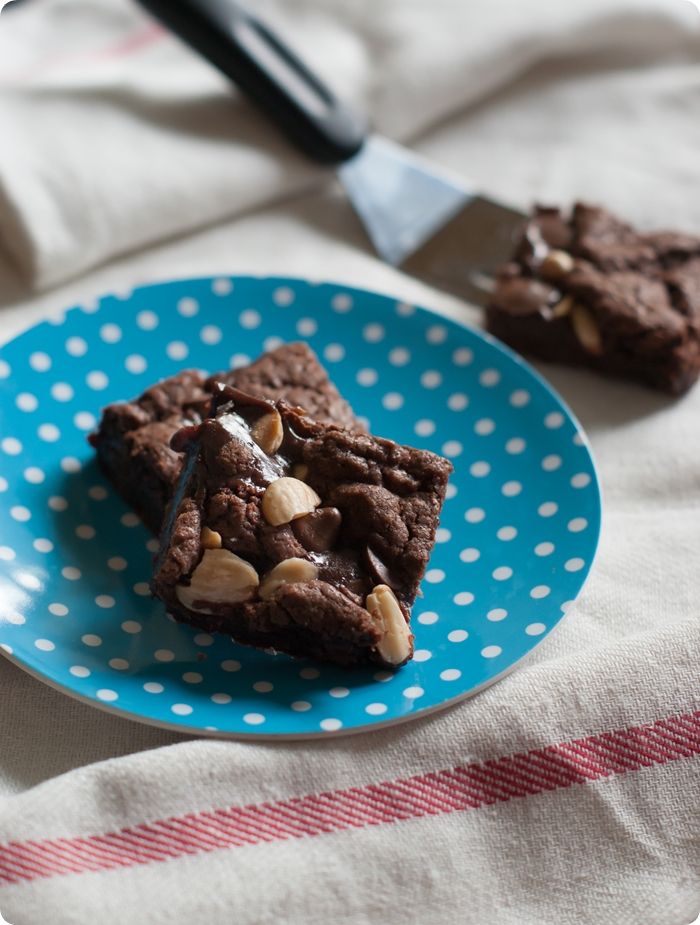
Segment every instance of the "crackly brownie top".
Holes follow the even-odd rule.
[[[559,209],[538,207],[526,227],[513,261],[501,270],[489,309],[516,316],[539,315],[547,320],[566,317],[578,306],[572,321],[593,353],[621,344],[640,353],[662,351],[689,340],[696,342],[700,333],[700,237],[670,232],[640,233],[604,209],[578,203],[568,219]]]
[[[319,422],[283,401],[269,402],[228,387],[220,387],[212,416],[199,425],[182,429],[173,440],[173,447],[187,452],[187,461],[166,528],[154,583],[159,596],[172,603],[185,603],[190,609],[219,614],[230,604],[270,599],[285,575],[272,570],[291,561],[299,576],[293,580],[311,582],[316,593],[325,586],[335,600],[339,591],[351,607],[364,606],[368,594],[379,585],[390,587],[406,613],[414,599],[431,551],[451,464],[435,454]],[[207,549],[227,550],[243,563],[241,580],[251,585],[230,601],[207,601],[205,585],[201,600],[182,592]]]

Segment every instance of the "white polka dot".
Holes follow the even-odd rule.
[[[102,594],[95,597],[95,602],[97,606],[103,609],[108,609],[114,606],[116,602],[113,596]]]
[[[26,619],[23,615],[16,613],[10,613],[5,615],[4,615],[3,619],[13,625],[23,625],[26,623]]]
[[[34,644],[36,648],[42,651],[49,652],[55,650],[55,643],[47,639],[41,638],[35,640]]]
[[[28,572],[17,572],[14,577],[19,584],[29,590],[38,590],[42,588],[42,582],[36,575]]]
[[[65,511],[68,507],[68,502],[64,497],[58,496],[53,496],[48,499],[48,505],[51,510],[58,512]]]
[[[246,724],[253,725],[259,725],[265,722],[265,716],[262,714],[254,712],[244,714],[243,720]]]
[[[45,473],[39,467],[29,467],[24,470],[24,477],[30,484],[40,484],[44,482],[45,478]]]
[[[498,581],[502,581],[507,580],[512,577],[513,573],[512,567],[504,566],[500,566],[493,570],[492,575],[493,578]]]
[[[91,373],[90,371],[85,378],[85,380],[91,389],[96,389],[98,392],[102,389],[106,389],[109,384],[109,379],[105,373],[103,373],[101,369],[93,369]]]
[[[411,686],[403,690],[403,696],[409,699],[416,699],[424,695],[424,689],[418,686]]]
[[[476,561],[480,558],[481,554],[480,550],[476,548],[471,547],[463,549],[460,553],[460,561],[467,563],[472,563]]]
[[[445,497],[447,501],[455,497],[458,493],[457,486],[453,483],[448,483],[446,490]]]
[[[67,580],[73,581],[78,580],[83,576],[81,570],[76,567],[72,566],[65,566],[61,571],[62,576]]]
[[[80,678],[86,678],[91,675],[91,671],[85,666],[76,665],[69,668],[69,672],[74,676]]]
[[[272,335],[265,338],[263,342],[263,347],[266,352],[273,351],[282,346],[284,342],[282,338]]]
[[[156,694],[162,693],[164,691],[164,687],[161,683],[155,682],[146,682],[143,686],[144,690],[149,693]]]
[[[422,386],[427,389],[433,389],[438,387],[442,382],[442,377],[441,373],[435,370],[428,370],[421,375],[420,380]]]
[[[99,647],[102,643],[102,638],[95,634],[84,634],[81,638],[82,642],[86,645],[90,647]]]
[[[216,295],[223,296],[227,295],[233,291],[233,283],[231,279],[222,277],[214,280],[212,284],[212,290]]]
[[[561,427],[564,422],[564,416],[559,412],[550,412],[545,416],[544,420],[545,428],[554,429]]]
[[[320,676],[320,672],[318,669],[310,667],[305,667],[299,672],[299,676],[303,679],[308,680],[312,680],[317,678]]]
[[[149,331],[155,329],[159,323],[159,318],[153,311],[145,310],[138,313],[136,317],[136,324],[143,330]]]
[[[61,402],[70,401],[74,395],[74,390],[68,383],[62,382],[56,382],[51,388],[52,397],[56,400]]]
[[[39,438],[46,442],[55,442],[59,440],[60,436],[60,430],[53,424],[49,423],[45,423],[40,425],[37,431]]]
[[[7,644],[3,643],[4,644],[0,644],[0,649],[10,655],[13,654],[13,650],[11,646]]]
[[[212,325],[205,325],[200,332],[200,338],[202,342],[208,345],[215,345],[221,342],[223,336],[223,332],[218,326]]]
[[[49,355],[44,352],[38,351],[32,353],[29,358],[29,364],[31,368],[38,372],[47,372],[51,367],[52,361]]]
[[[514,407],[523,407],[527,405],[531,399],[530,393],[523,389],[518,389],[511,393],[509,400],[510,404]]]
[[[500,372],[492,367],[483,371],[479,376],[479,381],[482,386],[487,387],[492,387],[496,385],[500,382],[501,376]]]
[[[542,468],[546,471],[555,471],[561,467],[562,463],[562,458],[554,453],[543,458],[541,464]]]
[[[364,340],[370,343],[376,343],[382,340],[385,335],[385,328],[381,325],[376,323],[372,323],[365,326],[362,333]]]
[[[130,528],[138,526],[140,522],[140,518],[135,513],[131,512],[127,512],[119,519],[122,525]]]
[[[38,402],[37,397],[30,393],[24,392],[18,394],[15,400],[16,405],[20,411],[29,413],[35,411],[38,406]]]
[[[325,731],[331,732],[339,730],[342,726],[342,722],[336,718],[326,718],[320,721],[320,727]]]
[[[79,538],[88,540],[93,539],[96,533],[95,529],[90,525],[83,524],[76,527],[75,532]]]
[[[0,379],[7,379],[11,374],[11,368],[9,364],[4,360],[0,360]]]
[[[331,697],[338,698],[344,698],[348,696],[350,692],[347,687],[331,687],[328,692]]]
[[[0,442],[0,446],[5,453],[9,455],[18,455],[22,452],[23,446],[20,440],[14,437],[6,437]]]
[[[432,656],[432,651],[425,649],[419,649],[414,652],[414,661],[419,662],[429,661]]]
[[[327,345],[323,352],[324,358],[330,362],[337,362],[342,360],[345,356],[345,349],[341,344],[334,343]]]
[[[229,363],[232,369],[237,369],[241,368],[250,364],[251,358],[246,354],[240,353],[236,353],[230,358]]]
[[[477,461],[470,466],[470,472],[473,477],[477,477],[479,478],[487,476],[491,472],[491,467],[489,463],[485,461]]]
[[[109,660],[108,665],[115,670],[121,671],[129,669],[130,665],[128,661],[122,658],[114,658]]]
[[[556,514],[558,510],[558,505],[554,502],[543,502],[538,508],[538,514],[543,517],[550,517]]]
[[[231,673],[239,671],[241,668],[241,664],[238,660],[229,659],[231,660],[226,660],[221,663],[221,668],[225,671]]]
[[[116,571],[123,571],[127,566],[127,562],[124,558],[119,556],[114,556],[116,557],[111,557],[107,560],[107,564],[110,569]]]
[[[578,533],[586,529],[588,525],[588,521],[584,517],[573,518],[573,519],[569,521],[567,527],[570,532]]]
[[[550,594],[551,590],[548,586],[544,585],[540,585],[533,587],[530,591],[530,596],[534,599],[542,599],[546,597]]]
[[[570,484],[575,488],[584,488],[590,483],[591,479],[590,475],[586,473],[578,473],[571,478]]]
[[[80,471],[82,467],[80,460],[75,457],[63,457],[60,462],[61,469],[65,472],[70,473],[76,473]]]
[[[161,662],[169,662],[174,660],[175,656],[174,651],[167,649],[157,649],[154,654],[155,659]]]
[[[465,513],[465,520],[470,523],[479,523],[484,520],[486,515],[484,510],[477,507],[468,509]]]
[[[566,601],[561,604],[560,608],[563,613],[567,613],[569,609],[573,606],[575,602],[572,600],[568,600],[570,601]]]
[[[484,418],[477,421],[474,426],[474,432],[481,436],[487,436],[494,432],[496,426],[494,421],[488,418]]]
[[[405,347],[396,347],[391,350],[388,355],[389,363],[392,365],[399,367],[406,365],[410,362],[411,356],[410,352]]]
[[[439,616],[436,612],[428,611],[420,614],[417,618],[418,622],[423,625],[431,625],[439,621]]]
[[[459,392],[451,394],[447,401],[448,408],[453,411],[458,412],[467,408],[469,404],[468,396],[463,393]]]
[[[312,708],[312,704],[307,701],[299,700],[300,701],[295,701],[290,704],[290,708],[296,712],[306,712]]]
[[[453,681],[458,680],[461,676],[461,671],[457,669],[451,668],[443,670],[440,674],[440,678],[445,681]]]
[[[377,681],[381,683],[385,683],[393,678],[393,672],[385,671],[382,671],[374,673],[373,678]]]
[[[186,716],[190,715],[193,711],[193,707],[191,705],[183,703],[176,703],[171,706],[171,711],[175,714],[181,716]]]
[[[378,378],[378,374],[376,370],[369,368],[363,368],[358,371],[356,378],[359,385],[366,386],[371,386],[377,383]]]
[[[74,336],[68,338],[65,344],[66,351],[71,355],[75,357],[79,357],[85,355],[88,349],[88,346],[85,340],[80,337]]]
[[[445,572],[441,569],[434,568],[427,571],[425,575],[425,580],[430,583],[438,583],[442,582],[445,578]]]
[[[452,361],[454,365],[462,367],[470,364],[473,360],[473,352],[468,348],[462,347],[455,350],[452,355]]]
[[[7,561],[11,561],[15,559],[16,555],[15,550],[10,547],[6,546],[0,546],[0,560]]]
[[[196,645],[203,647],[211,646],[214,642],[214,638],[210,634],[206,633],[199,633],[194,637],[194,641]]]
[[[481,652],[482,657],[487,658],[494,658],[500,655],[502,651],[501,647],[495,645],[491,645],[483,648]]]
[[[166,353],[169,358],[176,361],[183,360],[188,356],[189,349],[186,343],[182,341],[172,341],[166,345]]]
[[[177,310],[179,314],[185,317],[193,317],[198,313],[199,309],[198,303],[194,298],[186,297],[179,300],[177,304]]]
[[[108,323],[101,326],[100,331],[100,336],[103,341],[111,344],[119,342],[122,337],[122,332],[119,326],[113,323]]]
[[[537,622],[528,625],[525,629],[526,634],[531,636],[535,636],[540,635],[545,632],[546,628],[545,624]]]
[[[518,534],[518,530],[513,526],[507,525],[500,528],[497,532],[497,537],[499,540],[507,542],[513,540]]]
[[[365,712],[371,715],[382,715],[387,712],[388,708],[386,704],[378,702],[368,704],[365,708]]]
[[[227,693],[223,692],[219,692],[211,695],[211,701],[216,704],[223,705],[231,703],[232,699],[231,695]]]
[[[129,634],[136,634],[141,632],[142,626],[139,622],[132,620],[128,620],[121,623],[121,627],[123,631]]]
[[[432,344],[440,344],[444,343],[448,336],[447,328],[442,325],[434,325],[429,327],[426,333],[426,340]]]
[[[61,603],[55,602],[48,605],[48,610],[52,615],[61,617],[66,616],[69,612],[69,608],[65,605]]]
[[[455,604],[459,606],[463,606],[471,604],[474,600],[474,594],[467,591],[463,591],[456,594],[453,599]]]
[[[33,541],[33,548],[37,551],[43,553],[50,553],[54,548],[53,542],[45,538],[38,538]]]
[[[317,332],[318,326],[316,321],[312,318],[300,318],[296,325],[297,333],[301,336],[308,337],[312,336]]]
[[[31,519],[31,513],[28,508],[20,505],[18,505],[11,507],[10,514],[13,519],[19,522],[25,522]]]
[[[461,455],[463,451],[463,446],[458,440],[449,440],[442,445],[442,453],[449,458],[455,458]]]
[[[436,531],[435,538],[436,542],[440,544],[448,542],[451,540],[451,533],[448,529],[443,527],[439,527]]]
[[[573,435],[572,442],[577,446],[584,446],[585,442],[583,436],[579,431]]]
[[[383,406],[388,410],[398,410],[404,405],[404,398],[400,393],[394,392],[390,392],[383,396],[382,401]]]
[[[132,354],[127,356],[124,362],[125,367],[127,371],[133,374],[142,374],[147,368],[147,361],[142,355],[136,354]]]
[[[579,571],[585,567],[585,561],[581,558],[575,557],[570,559],[565,563],[565,567],[566,571],[571,572],[575,572]]]
[[[517,497],[522,491],[523,487],[520,482],[514,480],[504,483],[500,490],[505,497]]]
[[[417,421],[414,427],[414,430],[417,435],[425,437],[432,435],[435,431],[436,427],[435,423],[431,420],[427,419],[422,419]]]
[[[550,542],[540,542],[534,547],[534,551],[537,556],[544,557],[551,555],[555,549],[555,545]]]
[[[516,455],[522,453],[526,447],[526,443],[524,439],[520,438],[510,438],[505,445],[506,452],[512,455]]]
[[[460,629],[456,629],[449,632],[447,637],[450,642],[457,643],[463,642],[467,639],[469,634],[466,630]]]
[[[147,550],[152,553],[159,552],[160,544],[157,538],[152,538],[147,541],[145,545]]]
[[[342,293],[338,293],[331,299],[331,305],[333,310],[339,313],[344,313],[350,311],[352,307],[352,300],[349,295]]]
[[[410,303],[404,301],[396,303],[395,310],[398,315],[402,317],[407,317],[412,316],[415,312],[415,306]]]
[[[85,411],[77,412],[73,419],[74,424],[78,429],[86,431],[93,429],[96,425],[96,418],[92,413]]]

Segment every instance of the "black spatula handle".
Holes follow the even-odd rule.
[[[364,121],[336,98],[318,77],[263,23],[233,0],[138,0],[144,7],[227,76],[271,119],[287,138],[311,158],[324,163],[339,163],[352,157],[362,146],[366,132]]]

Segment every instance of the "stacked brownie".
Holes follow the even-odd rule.
[[[488,329],[517,350],[548,360],[589,366],[604,372],[633,378],[673,394],[685,391],[696,381],[700,372],[700,237],[670,232],[642,234],[604,209],[578,203],[569,218],[555,208],[537,208],[529,220],[512,261],[502,269],[486,312]]]
[[[412,656],[410,612],[431,552],[451,465],[434,454],[367,435],[308,347],[293,343],[263,356],[251,366],[206,379],[189,370],[154,386],[136,401],[107,407],[98,431],[91,439],[103,467],[123,495],[155,530],[162,524],[161,546],[151,587],[177,619],[208,630],[224,632],[247,644],[351,665],[368,661],[396,668]]]

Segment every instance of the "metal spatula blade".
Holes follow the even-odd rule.
[[[509,257],[525,216],[515,210],[471,191],[463,183],[399,145],[367,132],[365,122],[339,100],[293,51],[259,19],[252,15],[233,0],[139,0],[148,9],[226,75],[276,124],[289,140],[310,157],[322,163],[336,165],[339,178],[382,259],[459,296],[482,303],[487,295],[494,269]]]

